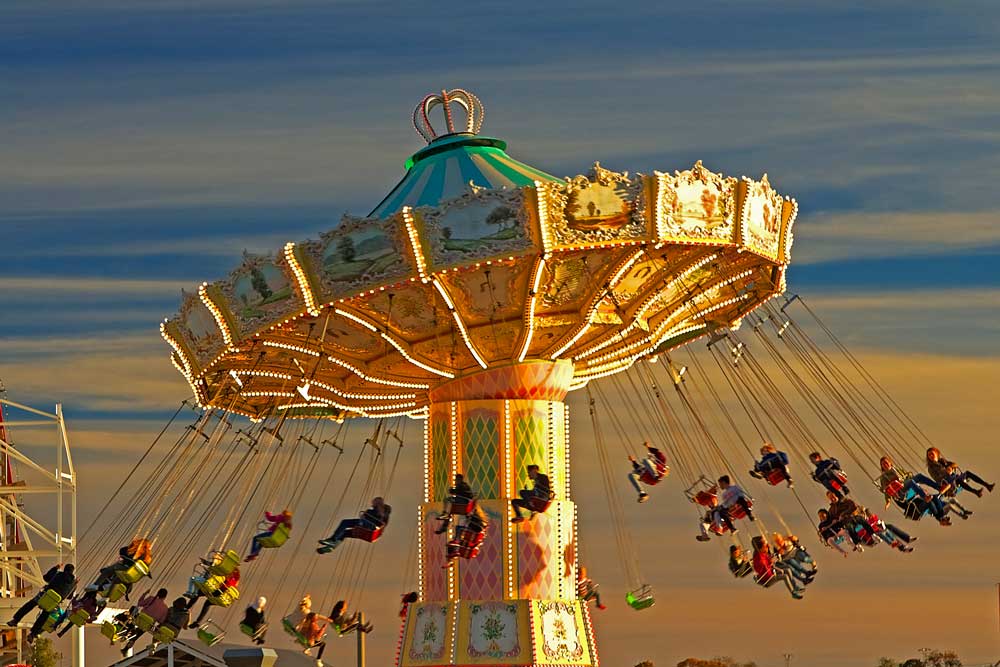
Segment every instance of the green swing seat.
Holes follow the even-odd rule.
[[[224,591],[222,588],[225,578],[222,576],[215,575],[207,577],[194,577],[192,581],[197,589],[214,605],[221,607],[229,607],[231,604],[239,599],[239,590],[235,587],[226,587]]]
[[[50,612],[57,608],[62,601],[62,596],[56,591],[50,589],[41,594],[37,602],[37,606],[44,611]]]
[[[145,632],[151,632],[156,624],[156,620],[152,617],[144,612],[139,612],[133,620],[134,625],[142,631]]]
[[[164,625],[160,625],[156,630],[154,634],[154,638],[157,643],[163,644],[167,644],[173,641],[177,635],[177,631],[170,626]]]
[[[228,550],[224,552],[218,552],[219,560],[211,565],[208,569],[211,574],[218,575],[224,577],[232,573],[238,566],[241,559],[239,554],[233,550]]]
[[[282,620],[282,625],[284,630],[293,637],[298,644],[305,648],[310,648],[310,645],[305,636],[298,631],[295,624],[291,621],[289,617],[287,617]]]
[[[240,623],[239,628],[242,633],[255,640],[263,636],[267,628],[267,624],[262,624],[257,628],[255,629],[247,623]]]
[[[84,608],[78,608],[68,615],[69,620],[75,627],[83,627],[90,619],[90,614]]]
[[[127,592],[127,587],[124,583],[117,582],[106,589],[104,593],[108,602],[116,602],[122,598]]]
[[[116,574],[119,580],[126,584],[132,584],[136,583],[145,577],[149,575],[150,571],[148,565],[142,560],[135,560],[126,568],[117,570]]]
[[[626,600],[629,606],[638,611],[646,609],[654,605],[655,600],[652,589],[649,585],[644,585],[633,591],[628,592],[626,596]]]
[[[282,546],[287,540],[291,530],[284,524],[282,523],[277,525],[271,533],[265,537],[257,538],[260,545],[266,548],[277,548]]]
[[[125,629],[124,625],[116,621],[108,620],[103,623],[101,629],[101,634],[108,638],[113,643],[117,642],[121,637],[122,634]]]
[[[225,634],[224,630],[212,621],[207,621],[200,626],[197,632],[197,637],[201,642],[210,647],[215,645],[224,639]]]
[[[52,632],[63,617],[63,611],[57,608],[57,609],[49,611],[49,612],[42,626],[42,631],[47,633]]]

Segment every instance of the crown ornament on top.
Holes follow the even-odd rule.
[[[425,96],[413,111],[413,125],[417,132],[429,143],[442,136],[461,132],[477,134],[482,124],[485,109],[477,96],[463,89],[452,89]],[[447,132],[439,134],[432,125],[428,115],[430,111],[439,106],[443,108],[445,117]],[[464,127],[456,128],[452,105],[457,105],[463,108],[466,115]]]

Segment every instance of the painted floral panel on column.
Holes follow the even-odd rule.
[[[422,522],[424,558],[423,562],[425,582],[424,599],[429,600],[445,600],[449,599],[447,571],[442,568],[445,563],[446,543],[447,534],[438,535],[434,533],[440,525],[437,519],[441,506],[433,504],[425,504],[422,508]]]
[[[576,604],[563,601],[538,601],[534,603],[535,621],[535,637],[536,661],[540,663],[584,664],[590,661],[586,647],[586,631]]]
[[[555,513],[559,508],[559,503],[553,503],[548,512],[538,514],[531,520],[520,524],[517,537],[518,597],[532,599],[558,597],[554,585],[556,573],[551,570],[558,565],[553,549],[559,548],[555,543],[557,536],[555,532]]]
[[[419,606],[412,612],[413,616],[410,625],[409,647],[406,654],[407,662],[414,661],[433,661],[438,662],[444,660],[447,646],[446,637],[450,604],[446,603],[425,603]]]
[[[433,416],[431,430],[431,479],[432,483],[431,498],[438,501],[443,501],[447,494],[447,489],[450,485],[450,445],[449,418],[445,412],[439,412]]]
[[[463,600],[481,600],[502,599],[504,591],[503,585],[504,561],[503,525],[507,518],[507,502],[503,500],[483,500],[478,503],[489,521],[486,530],[486,536],[475,559],[466,560],[460,559],[457,564],[460,582],[459,595]]]
[[[498,427],[500,416],[495,410],[474,409],[465,416],[462,438],[464,457],[464,473],[467,481],[480,498],[496,498],[500,496],[499,483],[499,457],[500,435]]]
[[[470,619],[467,652],[471,658],[486,658],[501,659],[515,657],[521,653],[520,636],[518,625],[518,607],[517,603],[494,602],[470,603],[469,608]]]

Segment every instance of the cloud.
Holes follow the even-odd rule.
[[[80,293],[88,295],[100,294],[125,295],[130,294],[147,296],[165,293],[178,294],[182,288],[192,292],[197,287],[186,281],[143,279],[129,279],[121,278],[107,279],[88,277],[58,277],[41,276],[37,277],[0,277],[0,290],[15,290],[21,293],[39,292],[60,293]]]
[[[963,212],[927,212],[919,211],[839,213],[823,214],[800,218],[795,229],[796,243],[793,249],[793,264],[805,264],[908,255],[936,255],[971,250],[995,248],[1000,246],[1000,210]]]

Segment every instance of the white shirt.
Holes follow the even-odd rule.
[[[747,495],[738,485],[732,484],[721,491],[720,502],[722,506],[727,508],[733,506],[739,499],[748,497]]]

